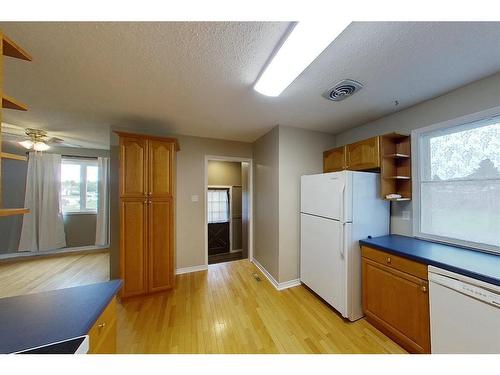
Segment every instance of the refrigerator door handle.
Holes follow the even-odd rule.
[[[342,228],[340,250],[341,257],[344,258],[345,256],[344,252],[345,238],[344,240],[345,232],[345,223],[342,223]]]
[[[340,196],[340,200],[341,214],[340,221],[345,222],[345,187],[346,189],[345,182],[342,186],[342,188]]]

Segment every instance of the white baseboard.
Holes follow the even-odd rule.
[[[282,283],[278,283],[270,273],[254,258],[252,261],[256,266],[266,277],[273,286],[279,291],[300,285],[300,279],[296,279],[288,281]]]
[[[300,279],[293,279],[295,280],[291,280],[284,282],[278,284],[278,290],[282,290],[293,287],[301,285]]]
[[[178,275],[182,274],[195,272],[207,270],[209,266],[205,265],[196,265],[198,266],[194,266],[176,269],[176,274]]]

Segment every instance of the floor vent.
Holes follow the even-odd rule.
[[[322,96],[332,101],[341,101],[351,96],[361,89],[363,86],[362,84],[356,81],[348,79],[346,79],[339,82],[334,86],[323,93]]]

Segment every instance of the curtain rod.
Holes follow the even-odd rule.
[[[85,159],[90,159],[94,160],[99,158],[96,155],[95,157],[91,156],[86,156],[70,155],[66,155],[62,154],[61,157],[64,158],[68,158]],[[30,151],[28,151],[27,150],[26,155],[29,155],[30,153]]]

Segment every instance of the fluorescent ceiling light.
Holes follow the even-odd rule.
[[[265,70],[253,88],[265,96],[279,96],[296,78],[303,71],[319,56],[333,40],[335,40],[351,22],[314,22],[307,21],[297,23],[279,50]]]

